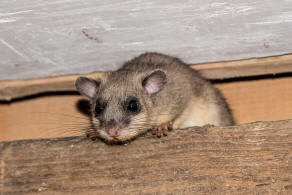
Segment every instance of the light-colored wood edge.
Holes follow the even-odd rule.
[[[47,92],[70,91],[75,91],[75,85],[74,87],[75,80],[81,75],[70,75],[68,76],[62,76],[58,77],[46,78],[30,80],[22,80],[8,81],[4,81],[0,82],[0,100],[5,101],[9,101],[13,99],[42,93]],[[105,73],[106,72],[94,72],[96,73],[92,73],[84,75],[83,76],[91,77],[92,78],[98,77],[102,77]]]
[[[214,63],[202,64],[191,65],[192,68],[199,70],[202,75],[208,79],[225,79],[242,77],[284,73],[292,72],[292,53],[287,55],[269,57],[225,62],[218,62]],[[4,81],[0,81],[0,100],[5,101],[9,101],[13,99],[41,93],[45,92],[68,91],[75,91],[74,82],[79,75],[70,75],[68,76],[61,76],[57,77],[47,78],[28,80]],[[102,72],[96,72],[94,73],[86,74],[82,76],[95,77],[101,77],[106,73]]]
[[[277,56],[261,58],[257,58],[242,60],[230,61],[226,62],[222,62],[203,64],[191,65],[192,68],[200,70],[202,75],[209,79],[225,79],[242,77],[253,76],[265,75],[270,74],[274,74],[287,73],[292,72],[292,54],[285,55]]]

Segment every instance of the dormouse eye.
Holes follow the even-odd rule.
[[[99,116],[104,110],[106,105],[99,97],[96,101],[95,110],[94,109],[95,116]]]
[[[125,110],[130,113],[136,114],[140,112],[141,110],[141,106],[137,98],[133,97],[129,97],[127,101],[126,100]]]

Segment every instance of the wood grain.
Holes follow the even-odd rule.
[[[71,76],[55,77],[48,78],[29,80],[22,80],[8,81],[4,81],[0,82],[0,100],[9,101],[13,99],[46,92],[69,91],[75,91],[75,87],[74,85],[75,81],[79,75],[69,75]],[[98,77],[102,77],[104,73],[100,72],[96,73],[88,74],[83,76],[93,77],[92,78]]]
[[[223,79],[263,75],[269,74],[292,73],[292,54],[288,55],[278,56],[271,57],[242,60],[233,61],[191,65],[191,67],[199,71],[204,76],[208,79]],[[71,75],[67,76],[63,76],[29,80],[1,81],[0,82],[0,100],[6,101],[10,101],[12,99],[23,97],[36,94],[45,92],[64,91],[75,91],[74,83],[78,75]],[[105,72],[97,72],[93,73],[84,75],[94,78],[103,76]]]
[[[146,51],[161,52],[179,57],[188,63],[205,63],[280,55],[292,53],[292,5],[291,1],[241,0],[208,1],[204,0],[191,1],[187,0],[174,0],[170,1],[160,0],[114,0],[110,1],[96,0],[68,0],[64,1],[56,0],[30,0],[22,1],[0,0],[0,80],[16,80],[31,79],[74,74],[85,74],[98,71],[108,71],[116,69],[124,62]]]
[[[169,136],[158,139],[149,134],[139,138],[130,143],[123,145],[108,145],[99,141],[93,142],[81,137],[76,137],[57,139],[29,140],[0,143],[0,165],[1,169],[0,182],[1,194],[126,194],[290,194],[292,187],[292,120],[272,122],[259,122],[230,127],[192,128],[171,132]]]
[[[230,61],[205,64],[192,65],[191,67],[200,71],[203,76],[209,79],[222,79],[237,78],[251,76],[255,76],[272,74],[273,75],[283,73],[292,73],[292,54],[287,55],[276,56],[261,58],[257,58],[242,60]]]
[[[26,139],[50,138],[83,135],[85,131],[89,128],[89,118],[88,113],[89,107],[87,99],[75,92],[71,93],[61,92],[30,97],[10,102],[4,102],[0,103],[0,141],[8,141]],[[233,82],[220,82],[213,85],[220,90],[226,99],[232,111],[233,116],[237,124],[246,123],[256,121],[268,121],[283,120],[291,118],[292,114],[292,77],[270,77],[272,78],[261,79],[245,80]]]

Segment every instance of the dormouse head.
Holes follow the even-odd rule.
[[[118,71],[108,74],[104,80],[96,79],[96,80],[84,77],[79,77],[75,83],[76,89],[83,95],[89,98],[91,103],[92,123],[99,136],[105,140],[112,142],[122,142],[130,140],[152,128],[151,117],[149,116],[151,113],[151,109],[154,103],[155,98],[163,88],[167,81],[166,74],[161,70],[155,70],[148,73],[140,73],[123,70]]]

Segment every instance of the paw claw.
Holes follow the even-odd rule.
[[[162,135],[167,136],[169,130],[172,130],[172,122],[169,123],[160,125],[159,125],[152,128],[152,134],[155,135],[160,138]]]
[[[93,141],[95,141],[97,138],[98,137],[96,132],[94,131],[88,131],[86,134],[86,136],[92,140]]]

